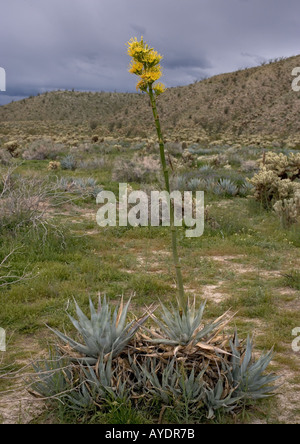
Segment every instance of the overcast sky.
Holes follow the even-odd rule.
[[[271,58],[300,54],[300,0],[8,0],[2,0],[0,6],[0,66],[6,70],[7,82],[7,92],[0,92],[0,105],[30,95],[57,89],[73,89],[87,91],[135,91],[136,78],[127,72],[129,62],[125,44],[131,37],[143,35],[145,40],[163,55],[164,82],[168,87],[188,84],[207,76],[255,65]]]

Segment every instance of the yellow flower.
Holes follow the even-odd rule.
[[[129,70],[130,73],[138,75],[141,75],[143,70],[143,64],[139,62],[132,62],[132,63]]]
[[[159,53],[158,55],[157,51],[151,50],[145,57],[145,62],[150,66],[154,66],[158,64],[162,59],[163,58]]]
[[[140,80],[137,84],[136,89],[139,90],[139,89],[144,92],[147,92],[148,86],[147,82],[146,84],[144,80]]]
[[[142,36],[140,41],[137,40],[137,38],[133,38],[127,43],[128,49],[128,53],[133,59],[129,68],[129,72],[139,76],[140,80],[137,85],[137,89],[149,93],[149,88],[162,76],[161,67],[159,64],[162,59],[161,55],[147,44],[144,41]],[[153,89],[157,95],[158,95],[165,91],[164,85],[158,83]]]
[[[141,75],[141,77],[146,83],[151,84],[158,80],[162,75],[160,69],[151,70],[143,72]]]
[[[153,88],[153,89],[157,96],[165,92],[166,90],[165,86],[161,83],[160,82],[156,84]]]
[[[149,48],[147,44],[146,46],[143,41],[143,37],[141,37],[141,41],[139,43],[136,38],[132,38],[128,43],[128,54],[132,57],[137,61],[142,61],[140,60],[144,58],[142,57],[149,52]]]

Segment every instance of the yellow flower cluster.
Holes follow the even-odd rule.
[[[129,70],[129,72],[140,77],[140,80],[137,85],[137,90],[140,90],[144,92],[149,92],[150,89],[154,91],[157,96],[165,91],[165,86],[161,83],[159,83],[154,86],[153,85],[162,75],[160,63],[162,56],[143,41],[143,37],[142,36],[140,41],[133,37],[128,43],[128,55],[133,58]]]

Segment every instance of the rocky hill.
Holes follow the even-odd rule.
[[[157,101],[165,134],[174,138],[191,134],[195,137],[220,137],[220,135],[234,136],[252,136],[256,135],[286,138],[300,136],[300,93],[292,90],[292,70],[300,64],[300,55],[291,58],[274,61],[264,65],[212,77],[190,85],[168,89]],[[83,122],[87,122],[99,132],[115,134],[130,137],[135,136],[146,137],[153,129],[152,113],[147,96],[141,94],[123,93],[87,93],[72,91],[55,91],[32,97],[0,107],[0,128],[7,123],[28,122],[56,122],[80,126]]]

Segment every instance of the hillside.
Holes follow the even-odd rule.
[[[159,97],[160,116],[166,135],[178,137],[185,135],[216,137],[226,134],[228,136],[249,136],[256,135],[275,136],[283,138],[297,136],[300,132],[300,93],[294,92],[291,87],[293,78],[291,74],[293,68],[300,66],[300,55],[274,62],[261,66],[220,75],[186,86],[167,89],[166,93]],[[86,122],[93,128],[98,127],[97,132],[106,135],[111,133],[123,136],[147,136],[152,130],[152,115],[147,96],[139,94],[117,93],[85,93],[73,91],[57,91],[29,98],[0,107],[0,133],[5,134],[6,122],[9,128],[16,122],[49,122],[79,126]]]

